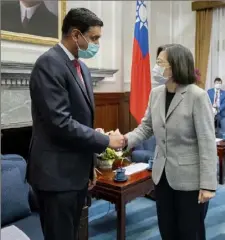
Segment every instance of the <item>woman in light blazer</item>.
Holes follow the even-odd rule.
[[[153,78],[162,85],[152,89],[147,109],[141,123],[137,128],[125,135],[129,149],[155,134],[157,144],[155,152],[155,158],[152,171],[152,177],[155,185],[156,201],[159,228],[162,240],[206,240],[204,221],[209,199],[214,197],[217,186],[217,153],[215,140],[214,117],[210,101],[207,92],[195,85],[196,77],[194,69],[194,62],[192,54],[188,49],[178,44],[171,44],[159,47],[157,62],[152,72]]]

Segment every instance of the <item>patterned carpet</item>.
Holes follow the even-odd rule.
[[[126,225],[126,240],[161,240],[158,229],[155,202],[145,198],[138,198],[127,205],[126,212],[127,210]],[[114,206],[103,200],[99,200],[97,201],[93,201],[92,205],[89,211],[89,239],[92,240],[116,240],[116,215],[115,211]],[[225,186],[220,186],[217,191],[217,195],[210,203],[209,209],[206,220],[207,236],[207,240],[225,240]]]

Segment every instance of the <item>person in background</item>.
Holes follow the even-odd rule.
[[[159,228],[162,240],[206,240],[204,220],[206,215],[209,200],[215,196],[215,191],[217,188],[217,153],[215,141],[214,122],[214,117],[210,101],[206,91],[200,88],[195,84],[196,80],[193,55],[190,50],[179,44],[172,44],[159,47],[157,62],[153,69],[153,78],[163,84],[159,87],[153,88],[150,94],[148,106],[141,124],[135,129],[125,135],[125,137],[128,149],[132,148],[150,137],[154,134],[156,141],[155,159],[153,163],[152,174],[153,181],[155,185],[156,203]]]
[[[217,77],[214,81],[214,88],[212,88],[208,90],[208,94],[212,104],[213,110],[215,117],[216,126],[217,132],[218,137],[221,137],[221,133],[225,133],[225,91],[221,89],[222,87],[222,79]],[[220,127],[220,132],[219,130]]]
[[[95,183],[94,165],[95,153],[102,153],[108,147],[115,149],[120,148],[124,143],[124,137],[120,134],[108,136],[100,132],[93,129],[94,121],[94,99],[92,81],[89,69],[79,58],[92,58],[98,51],[103,23],[94,13],[87,9],[83,8],[76,8],[69,11],[63,20],[62,31],[62,41],[39,57],[35,64],[31,74],[30,83],[30,92],[32,108],[33,129],[30,147],[30,154],[27,166],[27,180],[33,188],[37,196],[39,208],[41,224],[45,240],[72,240],[77,239],[77,235],[81,213],[83,208],[89,185],[90,189]]]

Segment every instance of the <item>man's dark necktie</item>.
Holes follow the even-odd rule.
[[[73,62],[75,67],[80,80],[85,88],[86,88],[84,80],[82,76],[80,64],[78,61],[79,60],[74,60]]]
[[[27,29],[29,23],[29,19],[27,17],[27,10],[25,13],[25,16],[23,20],[22,24],[25,30],[26,29]]]

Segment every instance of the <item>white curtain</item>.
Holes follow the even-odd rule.
[[[207,75],[206,83],[205,88],[207,90],[213,87],[215,78],[218,77],[222,79],[223,83],[223,87],[225,90],[225,7],[221,7],[223,8],[217,8],[213,10],[213,21],[212,25],[211,42],[208,64]]]

